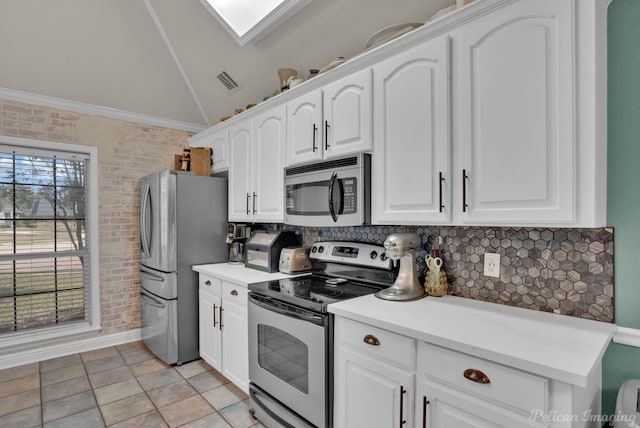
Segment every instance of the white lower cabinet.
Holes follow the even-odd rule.
[[[403,428],[598,428],[597,418],[585,417],[600,413],[601,367],[597,366],[592,372],[585,387],[580,387],[425,342],[336,315],[335,321],[334,428],[396,427]]]
[[[247,314],[247,290],[246,285],[232,283],[212,276],[200,274],[199,285],[199,327],[200,355],[208,363],[245,392],[248,392],[248,337]]]
[[[380,427],[411,426],[414,390],[414,374],[353,351],[346,346],[341,346],[335,350],[339,356],[336,367],[336,374],[341,373],[336,378],[336,391],[341,391],[334,396],[335,407],[334,427]],[[404,424],[400,425],[403,420]]]
[[[334,414],[334,428],[378,427],[383,428],[413,426],[415,370],[413,356],[415,352],[414,341],[376,328],[337,317],[335,325]]]

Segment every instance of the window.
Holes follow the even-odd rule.
[[[99,309],[97,265],[97,228],[96,153],[96,149],[91,147],[0,137],[0,343],[21,343],[85,331],[99,328]]]
[[[200,0],[204,6],[236,41],[241,46],[259,41],[271,31],[309,3],[312,0]]]

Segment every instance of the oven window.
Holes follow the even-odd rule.
[[[308,391],[309,362],[307,345],[298,339],[282,330],[266,325],[258,325],[258,362],[259,366],[303,393],[307,395]]]

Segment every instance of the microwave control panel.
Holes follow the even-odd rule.
[[[354,176],[350,178],[343,179],[341,180],[343,187],[343,207],[342,214],[352,214],[357,213],[357,180]]]

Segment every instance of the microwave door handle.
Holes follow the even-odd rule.
[[[337,180],[337,172],[333,172],[331,176],[328,191],[328,201],[330,214],[334,222],[337,222],[337,216],[335,210],[334,204],[333,195],[334,186]]]
[[[344,188],[343,181],[339,179],[337,180],[340,199],[338,207],[339,207],[338,212],[339,215],[343,214],[344,210]]]

